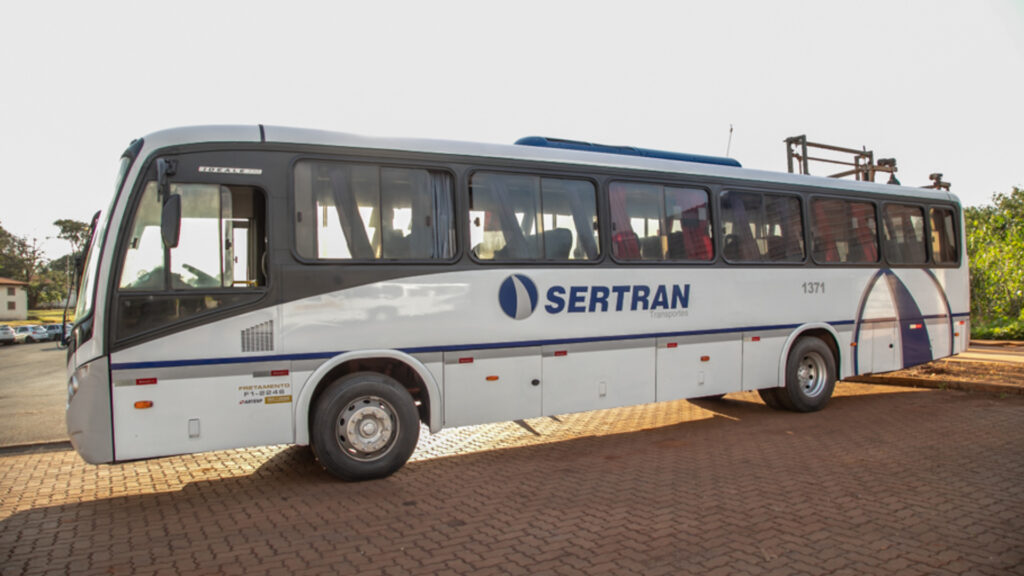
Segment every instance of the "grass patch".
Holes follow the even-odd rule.
[[[12,326],[31,325],[60,324],[63,318],[63,309],[56,309],[54,310],[30,310],[28,313],[28,319],[23,321],[0,321],[0,324],[4,324]],[[73,312],[69,310],[67,322],[73,322],[74,317]]]

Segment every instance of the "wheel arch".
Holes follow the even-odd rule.
[[[800,326],[792,332],[785,342],[781,352],[778,368],[778,376],[777,387],[785,387],[787,362],[791,347],[802,337],[814,337],[823,341],[832,352],[836,365],[836,371],[837,379],[841,379],[843,374],[842,369],[846,365],[840,352],[841,348],[839,344],[840,340],[839,334],[832,325],[825,323],[809,323]]]
[[[418,359],[401,351],[383,349],[351,352],[340,354],[324,362],[305,380],[295,405],[294,422],[294,436],[296,444],[305,445],[309,443],[310,412],[318,395],[325,387],[338,378],[351,373],[368,371],[386,374],[395,378],[419,403],[420,419],[426,423],[432,432],[440,431],[442,419],[442,398],[439,385],[430,370]]]

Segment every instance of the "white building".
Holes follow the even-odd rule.
[[[27,283],[3,277],[0,277],[0,320],[26,320],[28,312],[27,297]]]

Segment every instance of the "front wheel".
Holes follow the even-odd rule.
[[[787,361],[785,387],[774,389],[776,399],[783,408],[799,412],[811,412],[821,410],[829,402],[835,386],[837,375],[836,362],[831,350],[826,343],[816,337],[805,337],[797,341],[790,350]]]
[[[327,471],[341,479],[354,481],[385,477],[400,469],[411,455],[418,441],[419,429],[418,412],[412,398],[404,387],[392,377],[370,372],[362,372],[348,375],[330,384],[317,400],[312,417],[311,442],[315,457]]]

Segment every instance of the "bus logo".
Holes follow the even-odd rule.
[[[523,274],[512,274],[502,283],[498,294],[500,306],[506,315],[513,319],[520,320],[527,318],[532,314],[538,304],[538,289],[532,280]]]

